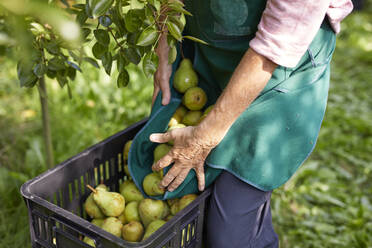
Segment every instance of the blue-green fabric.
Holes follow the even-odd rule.
[[[330,62],[335,46],[335,34],[325,20],[308,49],[295,68],[277,67],[268,83],[257,99],[247,108],[235,122],[219,145],[207,157],[205,166],[207,186],[211,184],[222,170],[227,170],[244,181],[264,191],[275,189],[287,181],[310,154],[315,145],[326,107],[329,83]],[[227,84],[234,70],[249,47],[249,42],[254,36],[266,2],[257,0],[186,0],[186,6],[194,15],[187,19],[186,33],[207,41],[210,46],[187,42],[182,46],[185,56],[192,59],[194,68],[199,76],[199,85],[207,92],[208,98],[207,106],[214,103]],[[150,173],[153,160],[153,151],[156,145],[149,141],[150,134],[165,131],[170,118],[181,103],[181,95],[171,87],[172,95],[171,103],[166,106],[161,106],[161,93],[157,98],[152,110],[149,121],[133,141],[129,156],[129,169],[137,185],[143,192],[141,183],[145,175]],[[193,170],[182,185],[173,192],[168,192],[163,196],[159,196],[158,199],[166,199],[197,192],[197,181]],[[177,69],[180,59],[179,55],[173,66],[173,72]],[[227,12],[226,8],[227,4],[231,7]],[[173,74],[169,82],[172,86]]]

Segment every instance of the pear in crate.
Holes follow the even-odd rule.
[[[176,201],[176,202],[172,204],[170,208],[171,212],[172,215],[176,215],[179,211],[179,201]]]
[[[196,194],[190,194],[186,195],[180,198],[179,203],[178,201],[179,205],[179,211],[180,211],[190,204],[193,201],[198,197]]]
[[[140,217],[145,227],[147,227],[149,223],[155,220],[157,220],[162,219],[164,210],[165,204],[163,201],[159,200],[147,199],[142,199],[144,200],[140,201],[139,206],[138,208]]]
[[[126,175],[127,175],[130,180],[132,180],[132,177],[131,177],[129,169],[128,164],[125,164],[124,167],[124,171]]]
[[[96,247],[94,241],[90,238],[86,236],[85,236],[83,240],[83,242],[93,247]]]
[[[175,199],[167,199],[167,203],[169,207],[170,207],[180,199],[176,198],[173,198]]]
[[[175,216],[171,214],[167,215],[169,216],[166,216],[163,220],[168,222],[170,220]]]
[[[127,141],[124,147],[123,151],[123,155],[124,161],[127,161],[128,159],[129,152],[132,142],[132,140],[128,140],[130,141]]]
[[[145,233],[142,240],[145,240],[152,234],[167,222],[163,220],[156,220],[149,223],[149,224],[146,229]]]
[[[165,190],[165,189],[159,187],[159,183],[160,183],[162,179],[160,175],[157,173],[150,173],[144,178],[143,182],[143,186],[145,193],[151,196],[155,196],[164,194]]]
[[[132,181],[128,180],[126,180],[122,182],[119,187],[119,192],[122,192],[124,188],[128,185],[132,183]]]
[[[115,192],[109,192],[100,188],[95,189],[97,190],[92,189],[88,184],[88,188],[89,186],[93,192],[93,197],[94,201],[96,204],[106,216],[112,217],[116,217],[118,216],[124,211],[125,207],[125,201],[124,197],[120,194]]]
[[[104,220],[104,221],[101,228],[106,231],[118,237],[121,237],[123,224],[122,224],[120,220],[114,217],[109,217]]]
[[[127,224],[123,226],[122,231],[122,236],[124,240],[132,242],[137,242],[141,241],[144,231],[143,225],[140,222],[136,221],[132,221]]]
[[[101,219],[105,218],[105,216],[101,210],[96,204],[93,198],[94,193],[92,192],[88,197],[85,202],[84,204],[84,208],[86,212],[91,218],[96,219]],[[96,189],[100,189],[106,191],[107,191],[107,187],[105,185],[101,184],[97,186]]]
[[[169,206],[168,205],[164,200],[163,202],[164,208],[161,219],[163,219],[171,213],[170,210]]]
[[[129,181],[126,183],[122,185],[120,193],[121,193],[125,199],[126,203],[129,203],[133,201],[139,201],[145,198],[143,196],[142,194],[133,181]]]
[[[104,219],[94,219],[90,222],[93,224],[99,227],[101,227],[104,221]]]
[[[123,225],[128,223],[128,222],[125,216],[125,209],[122,214],[117,217],[121,222]]]
[[[125,209],[124,212],[125,217],[127,222],[134,221],[141,221],[138,208],[139,206],[139,202],[137,201],[133,201],[127,204]]]

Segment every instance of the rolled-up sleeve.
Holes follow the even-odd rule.
[[[255,38],[251,40],[250,47],[258,53],[264,56],[279,65],[287,67],[295,67],[307,49],[320,27],[325,17],[331,1],[329,0],[294,0],[290,1],[276,0],[268,0],[266,7],[261,18]]]

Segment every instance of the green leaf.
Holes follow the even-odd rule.
[[[87,28],[82,28],[82,38],[85,40],[89,35],[91,31],[91,29]]]
[[[194,41],[205,45],[210,45],[208,43],[200,39],[196,38],[192,36],[183,36],[183,38],[189,39]]]
[[[68,81],[65,75],[65,71],[58,71],[57,74],[57,81],[59,84],[62,89],[68,82]]]
[[[90,6],[92,13],[93,18],[96,18],[106,13],[108,10],[112,5],[114,1],[115,0],[92,0]]]
[[[45,44],[45,47],[46,49],[50,54],[57,55],[60,53],[60,48],[56,43],[54,40],[51,41]]]
[[[158,66],[158,57],[155,53],[151,52],[146,54],[143,60],[143,65],[142,63],[143,69],[143,70],[145,74],[148,78],[151,78],[155,72]]]
[[[101,59],[103,66],[107,74],[109,75],[111,74],[112,62],[112,56],[110,52],[108,51],[109,52],[105,52]]]
[[[181,32],[181,34],[184,28],[184,24],[181,20],[180,17],[173,16],[169,16],[169,20],[176,24],[180,30]]]
[[[145,13],[144,12],[142,9],[130,9],[124,17],[126,30],[127,29],[130,32],[138,32],[138,31],[142,25]]]
[[[130,78],[127,70],[125,68],[123,71],[119,73],[117,80],[117,85],[119,88],[124,87],[126,87],[128,85]]]
[[[17,75],[20,82],[20,86],[23,87],[33,87],[36,83],[38,79],[34,73],[33,72],[32,68],[32,64],[28,62],[23,62],[19,61],[17,65]]]
[[[182,39],[182,34],[180,29],[177,24],[169,20],[168,20],[166,24],[167,24],[168,30],[170,33],[176,40],[181,41]]]
[[[158,33],[156,29],[152,27],[150,28],[148,28],[142,31],[138,39],[137,40],[137,45],[140,46],[148,46],[154,44],[158,37]]]
[[[67,76],[72,80],[74,80],[76,76],[76,69],[72,68],[73,67],[68,67],[67,70]]]
[[[169,8],[177,12],[178,13],[182,13],[186,15],[192,16],[192,14],[183,8],[180,4],[173,2],[174,3],[170,3],[166,6]]]
[[[108,46],[110,42],[110,37],[107,30],[100,29],[96,29],[95,31],[94,29],[94,35],[97,40],[100,44],[104,46]]]
[[[39,63],[34,67],[33,72],[36,76],[40,78],[46,73],[47,69],[46,65],[43,64],[43,63]]]
[[[107,50],[107,47],[97,42],[97,44],[96,42],[92,48],[92,52],[95,58],[100,59]]]
[[[88,17],[85,11],[83,10],[79,12],[76,16],[76,22],[77,22],[82,26],[84,25],[88,18]]]
[[[57,73],[56,71],[48,69],[46,73],[47,76],[52,79],[56,77]]]
[[[64,60],[58,57],[54,57],[48,61],[48,69],[52,70],[57,71],[65,69],[66,66],[65,65]]]
[[[138,65],[140,63],[141,59],[141,58],[140,54],[138,50],[132,47],[130,47],[125,49],[124,48],[124,53],[123,53],[126,59],[132,63]]]
[[[84,57],[83,59],[95,67],[99,69],[99,65],[95,59],[88,57]]]
[[[106,15],[102,16],[99,17],[99,22],[102,26],[107,27],[109,27],[112,23],[112,21],[110,17]]]
[[[85,4],[74,4],[71,6],[77,9],[84,10],[85,8]]]
[[[175,59],[176,61],[177,54],[177,50],[176,46],[171,46],[168,54],[168,63],[170,64],[174,63]]]
[[[121,51],[120,53],[116,54],[118,55],[117,62],[117,70],[118,68],[119,72],[122,72],[124,69],[125,71],[125,65],[126,67],[129,63],[129,62],[123,54]]]

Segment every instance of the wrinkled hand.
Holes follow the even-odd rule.
[[[174,129],[165,133],[158,133],[150,135],[150,141],[158,143],[165,143],[171,140],[174,140],[174,145],[172,149],[151,168],[156,171],[164,168],[174,163],[172,167],[164,177],[159,186],[162,187],[168,187],[167,190],[172,191],[176,189],[185,179],[191,169],[195,170],[198,182],[198,187],[200,191],[204,190],[205,185],[204,166],[204,162],[207,156],[210,152],[217,144],[214,142],[208,140],[204,137],[197,134],[196,128],[198,127],[191,126],[187,127]]]
[[[154,90],[152,100],[152,105],[153,105],[157,96],[160,90],[162,93],[162,104],[167,105],[170,101],[171,95],[170,90],[169,81],[172,71],[172,65],[168,63],[169,47],[167,41],[167,33],[163,33],[159,41],[158,47],[156,49],[156,53],[159,58],[159,62],[158,67],[154,75]]]

